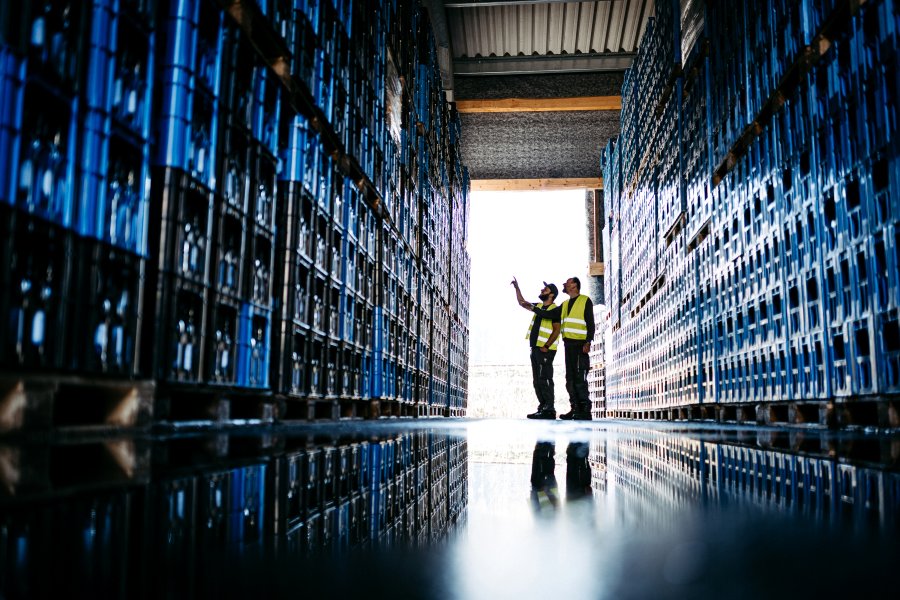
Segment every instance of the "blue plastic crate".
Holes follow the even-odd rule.
[[[164,80],[161,84],[163,99],[163,105],[157,125],[158,136],[157,151],[154,161],[155,165],[178,168],[189,172],[192,176],[211,188],[216,189],[216,154],[218,131],[218,114],[215,98],[201,92],[196,92],[185,86]],[[182,105],[191,107],[189,115],[181,117]]]
[[[306,160],[309,145],[315,145],[314,133],[307,119],[303,116],[298,114],[289,119],[285,135],[281,138],[279,155],[282,167],[279,173],[279,179],[286,181],[305,182]]]
[[[215,188],[218,110],[217,97],[221,76],[222,34],[223,12],[207,0],[186,0],[170,4],[170,13],[164,16],[157,41],[161,96],[160,118],[157,124],[157,153],[154,159],[155,164],[184,169],[211,187]]]
[[[81,168],[81,199],[78,206],[79,220],[79,233],[105,241],[113,245],[143,256],[148,256],[149,182],[149,145],[145,143],[135,145],[125,138],[113,135],[105,137],[89,127],[92,115],[88,115],[82,132],[83,150]],[[99,164],[103,170],[99,174],[91,172]]]
[[[862,318],[856,319],[847,323],[847,333],[850,341],[848,361],[850,365],[851,375],[851,394],[856,395],[866,395],[878,392],[877,386],[876,363],[875,357],[876,349],[875,345],[874,319],[870,314]]]
[[[268,67],[257,66],[254,75],[254,92],[255,98],[252,128],[252,134],[272,155],[277,156],[279,149],[279,131],[281,108],[282,84]]]
[[[19,159],[12,163],[15,173],[15,205],[21,209],[68,228],[74,227],[75,175],[78,113],[75,100],[50,94],[39,84],[30,84],[25,87]]]
[[[17,164],[21,140],[20,131],[23,115],[23,103],[26,72],[26,63],[11,48],[0,44],[0,164],[9,165]],[[0,169],[0,202],[15,204],[17,169]]]
[[[875,355],[878,393],[896,393],[900,388],[900,314],[896,309],[879,314],[875,323]]]

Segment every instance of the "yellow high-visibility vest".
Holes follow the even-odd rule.
[[[562,306],[561,325],[561,334],[564,339],[579,340],[587,340],[587,326],[585,318],[585,309],[587,298],[585,295],[579,295],[575,300],[571,313],[569,313],[569,301],[564,302]]]
[[[541,347],[548,341],[550,336],[552,333],[552,320],[545,318],[541,320],[536,347]],[[525,338],[530,340],[531,332],[534,325],[534,321],[537,316],[538,315],[534,314],[528,327]],[[558,343],[559,336],[558,335],[549,348],[551,350],[556,350]],[[548,307],[538,306],[544,310],[551,310],[557,307],[555,303],[551,303]]]

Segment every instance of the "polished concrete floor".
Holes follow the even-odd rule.
[[[266,594],[291,597],[498,598],[636,598],[895,597],[900,541],[900,436],[860,431],[851,433],[609,421],[583,423],[473,420],[441,420],[322,424],[252,430],[182,431],[143,437],[88,437],[73,435],[0,441],[0,598],[92,594],[96,597],[224,597]]]

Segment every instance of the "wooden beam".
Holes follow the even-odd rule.
[[[593,178],[568,178],[546,179],[480,179],[471,181],[471,191],[546,191],[576,189],[602,189],[603,185],[602,177]]]
[[[621,96],[594,96],[592,97],[580,97],[537,99],[518,98],[487,100],[458,100],[455,105],[459,113],[494,113],[529,112],[589,111],[608,110],[621,110]]]
[[[589,265],[589,276],[601,276],[605,274],[605,264],[602,262],[590,262]]]

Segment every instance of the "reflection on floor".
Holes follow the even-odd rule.
[[[228,595],[266,592],[293,596],[475,598],[562,596],[567,597],[747,597],[877,592],[894,578],[900,522],[900,437],[887,435],[607,422],[574,424],[515,421],[438,421],[319,424],[236,433],[220,431],[147,438],[0,441],[0,597],[42,597],[72,591],[112,597]]]

